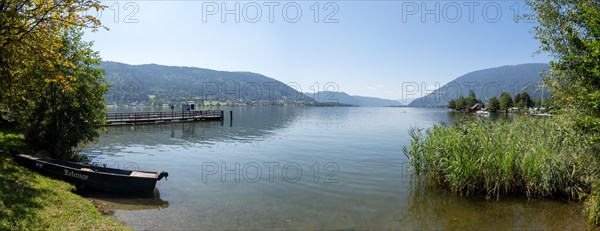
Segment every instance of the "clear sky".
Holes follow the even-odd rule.
[[[550,61],[546,55],[533,55],[540,45],[531,32],[535,22],[514,22],[514,16],[528,11],[522,1],[274,1],[262,2],[240,1],[103,1],[109,8],[101,12],[100,18],[110,31],[87,32],[85,38],[95,42],[94,49],[99,51],[103,59],[131,64],[143,64],[152,63],[177,66],[189,66],[230,71],[249,71],[259,73],[286,83],[295,82],[306,92],[312,92],[318,83],[321,91],[328,81],[336,83],[339,89],[352,95],[362,95],[393,99],[403,99],[403,83],[414,82],[430,90],[438,83],[442,85],[470,71],[506,65]],[[94,15],[98,12],[87,12]]]

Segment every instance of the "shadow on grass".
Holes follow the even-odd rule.
[[[21,229],[26,228],[31,224],[36,222],[36,215],[43,206],[41,202],[43,196],[53,193],[46,189],[38,189],[33,186],[38,184],[39,179],[35,177],[25,168],[18,166],[6,152],[13,149],[22,150],[29,150],[22,135],[15,124],[6,123],[2,123],[0,129],[0,150],[4,150],[0,154],[0,230]]]
[[[0,230],[7,230],[14,229],[18,230],[25,229],[35,223],[39,222],[37,214],[43,207],[42,203],[43,197],[50,196],[53,192],[49,190],[35,188],[34,185],[38,184],[38,178],[34,177],[27,169],[20,167],[6,154],[0,155]]]

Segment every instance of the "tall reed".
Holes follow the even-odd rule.
[[[557,116],[552,118],[518,117],[510,121],[498,121],[478,120],[464,121],[451,125],[437,125],[426,131],[416,128],[410,129],[411,145],[403,147],[404,153],[408,156],[412,170],[417,174],[427,176],[461,194],[477,193],[492,197],[498,197],[504,194],[523,194],[529,197],[565,197],[571,199],[580,199],[589,193],[592,180],[598,175],[598,159],[592,147],[584,143],[583,137],[574,130],[567,118]]]

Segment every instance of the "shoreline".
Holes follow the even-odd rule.
[[[44,176],[19,165],[6,153],[0,153],[0,230],[108,230],[131,230],[112,215],[114,211],[106,209],[92,199],[83,197],[75,192],[76,187],[69,183]],[[5,126],[0,131],[0,150],[10,150],[10,148],[29,149],[24,141],[23,135],[14,129]]]

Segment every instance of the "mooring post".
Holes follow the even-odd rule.
[[[233,113],[230,109],[230,128],[232,125],[233,117]]]

